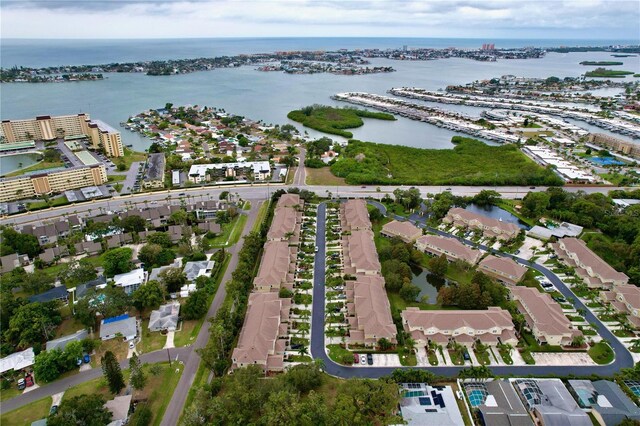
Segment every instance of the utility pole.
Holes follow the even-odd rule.
[[[167,348],[167,353],[169,365],[171,368],[171,360],[169,348]]]

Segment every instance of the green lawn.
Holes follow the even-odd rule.
[[[48,169],[55,168],[64,167],[64,162],[61,161],[57,162],[40,161],[40,162],[34,164],[28,167],[23,168],[15,171],[6,175],[6,177],[10,177],[22,175],[26,173],[31,172]]]
[[[123,181],[126,179],[126,175],[109,175],[108,178],[108,182],[118,182]]]
[[[133,162],[145,161],[146,157],[145,153],[133,151],[125,147],[124,150],[124,157],[114,158],[112,160],[114,164],[118,165],[122,163],[125,165],[125,170],[129,170]]]
[[[267,215],[269,207],[269,202],[266,201],[261,203],[257,214],[256,220],[252,228],[252,232],[256,232],[259,231]]]
[[[148,381],[145,387],[142,391],[136,391],[136,398],[147,399],[147,404],[153,414],[151,425],[159,425],[182,373],[184,368],[183,364],[174,362],[170,367],[168,363],[157,363],[161,368],[160,373],[156,376],[150,374],[150,367],[146,365],[145,369],[147,373]],[[136,425],[136,414],[134,413],[130,419],[129,424]]]
[[[17,388],[17,381],[12,381],[9,389],[3,390],[0,393],[0,401],[2,401],[10,399],[19,395],[23,392]]]
[[[217,248],[228,247],[237,243],[240,238],[243,229],[248,219],[248,216],[244,214],[240,214],[228,223],[221,225],[222,230],[221,233],[214,238],[209,240],[212,247]]]
[[[287,116],[290,119],[301,123],[305,126],[325,133],[334,134],[348,138],[354,137],[352,133],[343,129],[348,129],[361,127],[364,123],[361,117],[372,118],[384,120],[397,120],[394,116],[390,114],[381,112],[373,112],[361,109],[356,109],[351,107],[341,108],[327,106],[315,105],[289,112]]]
[[[347,355],[348,354],[352,356],[353,357],[352,353],[346,349],[342,348],[340,345],[336,344],[329,344],[331,345],[327,345],[328,353],[330,358],[335,362],[342,364],[341,359],[342,361],[342,357]]]
[[[459,352],[455,351],[449,350],[449,355],[454,365],[463,365],[463,359]]]
[[[29,210],[35,210],[47,208],[51,207],[55,207],[65,205],[70,203],[66,197],[67,196],[62,196],[46,201],[40,201],[28,203],[27,208]]]
[[[610,346],[603,342],[599,342],[589,349],[588,353],[595,362],[599,364],[608,364],[612,362],[614,358],[614,353]]]
[[[4,414],[0,418],[0,423],[2,426],[25,425],[29,425],[33,422],[39,420],[48,416],[52,401],[52,397],[46,397],[30,404]]]
[[[485,365],[489,365],[491,360],[489,349],[486,350],[482,352],[478,352],[477,350],[474,350],[474,353],[480,364]]]
[[[424,149],[395,145],[380,144],[352,140],[343,151],[343,155],[331,167],[332,174],[346,179],[347,184],[391,184],[426,185],[562,185],[562,180],[550,170],[538,165],[512,144],[497,146],[489,146],[480,141],[468,138],[459,138],[454,149]]]
[[[158,331],[159,332],[152,332],[148,329],[149,319],[142,320],[142,332],[141,341],[137,344],[136,348],[142,353],[146,353],[155,351],[163,348],[166,342],[167,336]]]
[[[208,378],[210,371],[204,364],[203,362],[200,362],[199,367],[194,377],[194,380],[190,387],[184,406],[184,409],[190,408],[194,398],[198,390],[207,383]],[[180,416],[184,415],[184,411]]]

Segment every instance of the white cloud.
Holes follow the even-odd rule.
[[[524,38],[613,38],[640,39],[640,4],[637,0],[583,1],[466,1],[426,0],[422,1],[362,0],[329,1],[311,0],[189,0],[181,1],[159,0],[85,0],[15,1],[5,0],[1,2],[1,37],[34,38],[143,38],[297,36],[493,37]]]

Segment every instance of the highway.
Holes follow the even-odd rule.
[[[587,321],[594,323],[601,336],[609,341],[616,355],[614,361],[608,365],[586,366],[571,365],[565,366],[538,366],[534,365],[518,366],[492,366],[491,370],[498,375],[528,376],[533,375],[541,377],[550,375],[564,377],[569,375],[588,376],[595,374],[606,376],[612,376],[623,368],[632,367],[634,363],[631,355],[621,342],[606,328],[598,318],[591,313],[554,273],[543,266],[515,256],[498,253],[510,257],[522,264],[531,267],[544,274],[558,289],[566,297],[575,299],[577,308],[585,309]],[[314,278],[312,324],[311,339],[311,354],[314,359],[320,359],[325,363],[324,372],[334,376],[344,378],[359,377],[378,378],[389,374],[398,367],[354,366],[344,366],[336,363],[328,357],[325,347],[324,337],[325,293],[325,256],[326,250],[325,239],[326,207],[325,203],[320,203],[318,213],[316,243],[318,250],[314,266]],[[468,240],[461,239],[451,234],[426,226],[422,217],[415,215],[410,218],[418,226],[443,236],[452,237],[472,246],[497,254],[498,252],[485,246],[476,244]],[[446,376],[456,376],[463,366],[439,366],[437,367],[399,367],[403,368],[417,368],[431,371],[436,374]],[[371,202],[377,207],[387,216],[386,210],[381,203]],[[399,216],[393,216],[397,219],[406,219]]]

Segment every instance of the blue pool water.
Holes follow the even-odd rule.
[[[487,394],[487,392],[479,389],[476,389],[468,391],[468,396],[470,403],[471,407],[476,407],[480,405],[485,401]]]
[[[595,164],[602,166],[619,165],[624,165],[625,163],[612,157],[590,157],[589,160],[590,161]]]

